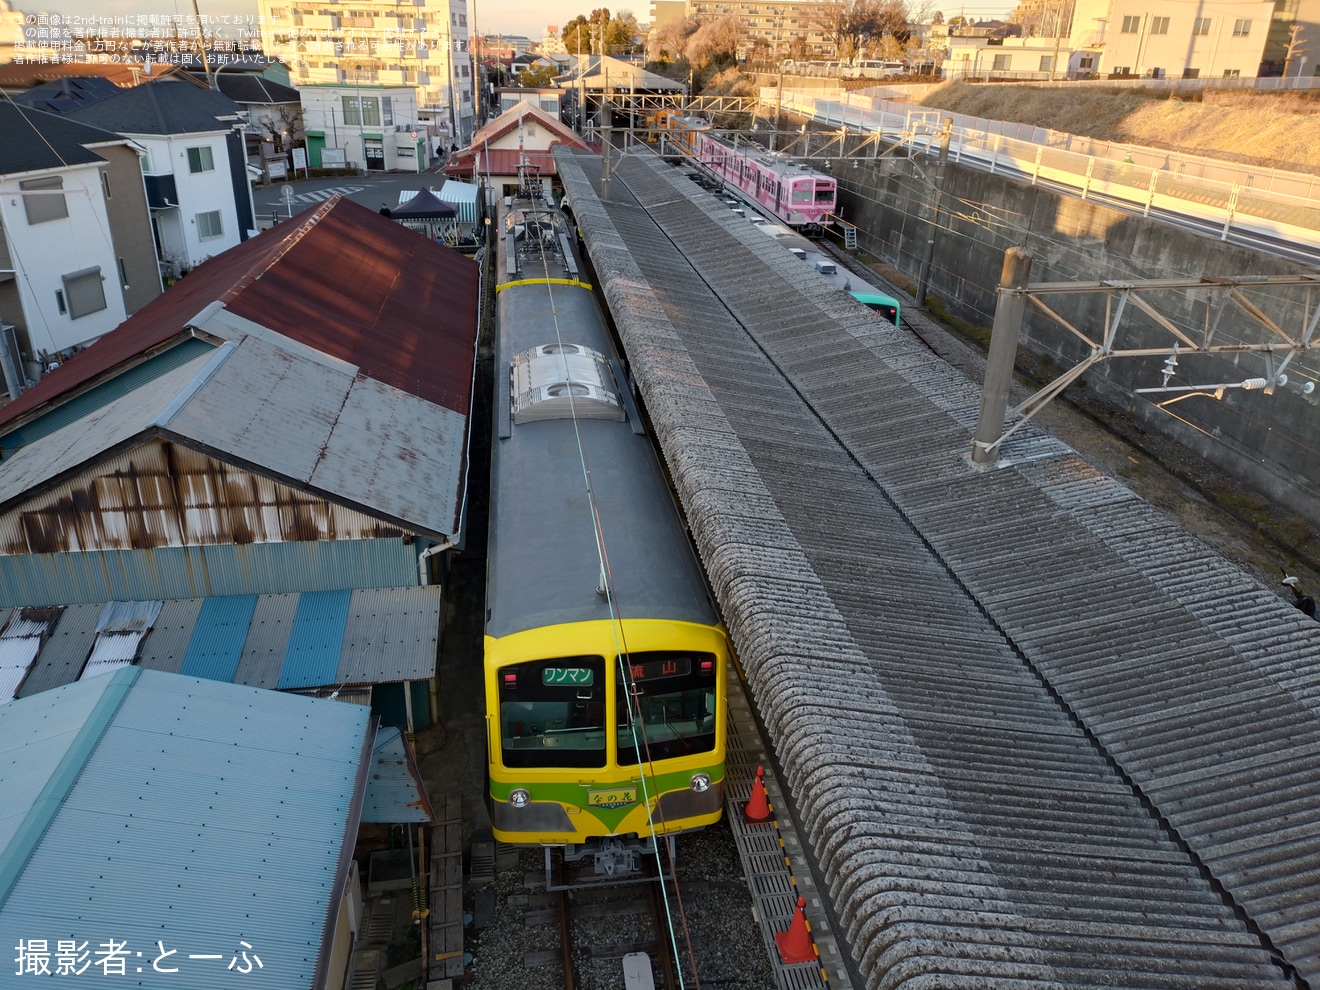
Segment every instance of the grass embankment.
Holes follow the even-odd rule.
[[[1257,93],[1234,90],[1205,92],[1094,87],[1058,88],[952,82],[931,91],[921,102],[929,107],[986,118],[1020,122],[1100,139],[1202,155],[1285,170],[1320,173],[1320,93]]]

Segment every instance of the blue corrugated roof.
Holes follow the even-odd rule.
[[[182,674],[229,682],[233,681],[257,601],[257,595],[212,597],[204,601],[180,670]]]
[[[371,718],[368,709],[136,668],[0,705],[0,939],[12,949],[25,939],[87,941],[89,955],[110,938],[124,943],[129,955],[124,985],[257,990],[311,988],[356,802]],[[240,977],[226,968],[244,941],[263,964]],[[172,954],[164,965],[180,969],[173,977],[151,971],[160,943]],[[94,961],[85,979],[103,975]],[[219,960],[189,959],[206,953],[221,955]]]
[[[379,731],[373,748],[371,772],[367,786],[361,820],[365,823],[433,823],[435,819],[410,745],[397,727],[382,727]]]
[[[278,687],[283,689],[332,685],[337,670],[352,593],[348,590],[320,592],[304,592],[300,597]]]

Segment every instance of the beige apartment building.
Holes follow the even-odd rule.
[[[757,40],[764,40],[773,57],[789,57],[794,40],[799,39],[804,42],[810,55],[831,58],[836,54],[834,40],[826,36],[815,22],[819,4],[797,0],[760,0],[756,2],[739,2],[731,0],[687,0],[686,15],[713,19],[732,14],[740,17],[747,32],[748,45]]]
[[[469,42],[469,20],[466,0],[413,0],[405,6],[392,0],[356,0],[342,5],[335,0],[258,0],[264,53],[282,58],[288,66],[293,87],[323,87],[349,94],[380,88],[412,87],[416,94],[417,119],[403,122],[408,125],[423,124],[448,143],[464,146],[474,130],[474,77]],[[355,97],[348,96],[351,117]],[[358,112],[365,118],[370,108]]]
[[[1109,8],[1103,44],[1102,72],[1158,78],[1203,78],[1252,77],[1258,74],[1275,6],[1272,0],[1164,0],[1153,9],[1147,0],[1113,0]]]

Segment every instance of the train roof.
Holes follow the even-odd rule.
[[[497,638],[541,626],[611,618],[609,603],[597,593],[601,572],[593,520],[599,517],[614,591],[616,615],[625,618],[658,618],[714,625],[717,616],[649,436],[634,430],[635,408],[623,420],[578,418],[555,418],[520,423],[500,411],[509,407],[509,367],[513,356],[561,340],[590,348],[614,360],[605,384],[626,407],[622,369],[600,317],[593,292],[579,286],[530,282],[508,284],[498,292],[496,359],[496,427],[493,438],[486,633]],[[522,279],[537,278],[532,258],[522,260]],[[587,491],[588,482],[596,500],[594,510]]]

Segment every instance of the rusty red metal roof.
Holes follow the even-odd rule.
[[[338,195],[313,211],[274,227],[205,262],[162,295],[0,410],[0,426],[20,420],[181,334],[202,310],[217,301],[229,312],[357,366],[365,376],[465,415],[469,408],[477,322],[478,265],[462,255]]]
[[[556,175],[557,171],[551,151],[521,151],[517,149],[490,149],[474,153],[460,152],[445,167],[446,174],[457,177],[470,177],[479,163],[479,175],[517,176],[519,164],[523,163],[534,168],[543,176]]]

